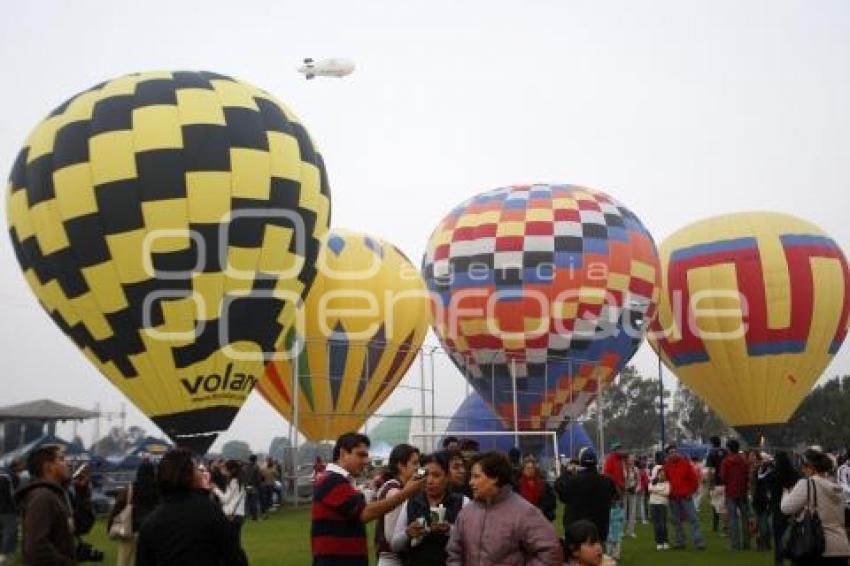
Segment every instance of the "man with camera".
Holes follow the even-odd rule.
[[[64,449],[56,445],[45,445],[34,450],[27,459],[27,465],[32,481],[16,493],[16,501],[22,516],[22,562],[30,566],[57,566],[72,565],[76,563],[76,546],[74,536],[74,526],[73,511],[69,496],[63,487],[69,478]]]

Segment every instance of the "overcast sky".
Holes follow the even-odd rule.
[[[274,93],[298,114],[325,155],[333,199],[333,225],[369,232],[394,242],[418,263],[432,228],[454,205],[479,192],[511,183],[552,182],[581,184],[608,192],[635,212],[660,243],[668,234],[701,217],[741,210],[771,210],[796,214],[824,228],[847,253],[850,246],[850,3],[845,0],[543,2],[430,0],[426,2],[148,2],[19,2],[6,5],[0,24],[0,76],[4,77],[0,118],[0,157],[7,173],[28,130],[68,96],[104,80],[135,71],[162,69],[205,69],[239,77]],[[46,397],[81,406],[118,410],[123,396],[98,374],[41,310],[20,274],[7,236],[0,239],[0,346],[5,367],[0,405]],[[271,437],[286,434],[287,426],[261,399],[252,397],[227,433],[213,447],[231,438],[247,439],[256,450],[266,450]],[[306,81],[294,71],[303,57],[347,57],[356,61],[357,71],[349,78]],[[449,415],[459,403],[465,389],[462,376],[447,367],[438,372],[438,413]],[[419,401],[418,392],[400,392],[385,404],[385,413]],[[850,347],[846,343],[826,374],[850,373]],[[634,359],[641,371],[655,375],[655,357],[645,345]],[[133,409],[128,420],[155,432],[155,426]]]

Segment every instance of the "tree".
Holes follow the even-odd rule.
[[[696,394],[689,388],[682,383],[678,381],[674,399],[676,418],[676,426],[679,433],[678,439],[694,441],[700,443],[706,443],[711,436],[730,436],[735,434],[733,430]]]
[[[834,377],[814,389],[803,401],[786,426],[780,432],[774,442],[789,447],[817,444],[827,449],[847,450],[850,437],[850,413],[847,409],[850,404],[850,374]]]
[[[601,394],[601,407],[604,424],[605,450],[615,441],[628,448],[646,448],[657,443],[660,438],[660,425],[658,407],[658,384],[656,380],[643,378],[634,366],[625,367],[613,382],[603,387]],[[588,419],[584,426],[593,440],[598,442],[598,420],[599,402],[588,413]],[[665,398],[670,394],[665,390]]]
[[[278,461],[282,461],[289,457],[289,452],[291,448],[291,443],[289,439],[285,437],[274,437],[271,442],[268,451],[270,457]]]
[[[227,460],[236,460],[247,461],[252,454],[252,450],[247,442],[236,440],[232,440],[224,444],[222,448],[222,457]]]

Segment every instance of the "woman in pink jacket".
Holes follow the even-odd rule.
[[[447,564],[451,566],[518,566],[522,565],[543,566],[561,565],[563,561],[561,546],[553,526],[538,509],[513,491],[511,486],[512,468],[507,457],[499,452],[485,452],[473,460],[470,483],[472,488],[474,501],[463,508],[457,518],[447,547],[448,559]]]

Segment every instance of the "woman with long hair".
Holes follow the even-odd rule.
[[[118,547],[117,562],[118,566],[131,566],[135,564],[135,560],[139,531],[144,520],[158,504],[159,498],[156,483],[155,466],[151,463],[146,461],[141,463],[136,472],[136,478],[134,482],[119,493],[107,520],[107,533],[111,529],[114,519],[128,504],[132,505],[131,512],[132,538],[118,540]]]
[[[842,488],[829,476],[833,469],[833,460],[826,454],[817,448],[809,448],[803,453],[802,468],[804,478],[800,479],[792,489],[782,497],[780,506],[782,512],[788,515],[796,515],[808,506],[815,509],[821,521],[825,542],[825,549],[822,556],[796,564],[794,566],[847,566],[850,555],[850,547],[845,529],[844,505]]]
[[[376,500],[380,501],[400,492],[402,488],[414,475],[419,467],[420,455],[419,450],[415,447],[405,443],[395,446],[391,452],[381,485],[377,492]],[[378,566],[402,566],[401,558],[393,551],[390,545],[390,539],[395,530],[396,524],[400,515],[400,507],[396,507],[377,522],[375,529],[375,546],[378,557]]]
[[[788,517],[781,511],[781,501],[784,495],[790,492],[800,479],[800,474],[793,464],[790,453],[783,451],[777,451],[774,457],[773,471],[768,477],[768,485],[769,507],[772,518],[772,523],[775,565],[779,566],[783,565],[782,550],[782,538],[788,526]]]
[[[174,448],[164,455],[157,468],[157,482],[162,501],[150,514],[139,531],[136,566],[162,566],[180,564],[216,564],[230,566],[240,566],[245,564],[245,558],[237,544],[235,532],[218,506],[210,498],[209,491],[203,489],[201,474],[194,462],[192,452],[183,448]]]
[[[231,523],[235,531],[238,543],[241,549],[241,530],[244,523],[245,515],[245,506],[246,490],[243,481],[241,471],[241,462],[234,460],[228,460],[225,463],[222,471],[226,479],[226,490],[223,492],[215,486],[213,489],[213,493],[221,504],[225,516]]]
[[[446,551],[450,530],[463,506],[470,501],[465,496],[450,489],[450,454],[446,451],[440,451],[425,457],[422,462],[426,472],[426,483],[424,492],[419,492],[403,504],[392,538],[391,544],[392,550],[405,556],[404,565],[409,566],[441,566],[446,564],[447,556]]]
[[[553,488],[546,482],[536,461],[533,457],[526,457],[523,461],[520,475],[516,483],[516,491],[525,499],[530,503],[538,508],[548,520],[553,521],[556,515],[556,501]]]

